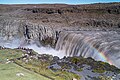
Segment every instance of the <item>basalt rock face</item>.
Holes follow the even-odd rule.
[[[57,4],[44,4],[38,5],[40,4],[34,5],[0,5],[0,20],[1,30],[4,26],[5,29],[6,25],[8,28],[8,26],[13,29],[14,28],[17,33],[18,31],[19,29],[23,31],[26,26],[30,29],[28,30],[34,29],[34,26],[37,30],[37,28],[46,27],[43,29],[49,28],[53,28],[52,30],[56,28],[60,30],[64,29],[67,27],[72,28],[74,27],[77,31],[77,29],[86,28],[90,29],[93,28],[113,28],[119,28],[120,26],[120,7],[120,3],[109,3],[107,4],[100,4],[82,5],[75,5]],[[11,29],[7,28],[8,29],[12,31]],[[37,24],[38,27],[36,27]],[[23,29],[23,30],[21,29],[22,27]],[[50,32],[55,32],[53,31],[52,31]],[[11,32],[10,36],[12,34]],[[31,29],[30,27],[31,25]],[[17,28],[18,30],[16,30]],[[41,30],[43,30],[42,28]],[[51,29],[47,29],[49,30]],[[29,35],[31,35],[30,33]],[[15,27],[16,26],[18,27]]]
[[[57,35],[58,32],[52,27],[48,27],[47,25],[38,24],[34,23],[30,23],[28,20],[28,22],[24,20],[15,20],[8,19],[4,20],[1,20],[1,26],[0,24],[1,28],[0,26],[1,29],[0,30],[2,39],[6,41],[8,40],[13,41],[16,39],[19,39],[20,40],[20,44],[17,46],[22,46],[32,43],[36,43],[39,47],[41,44],[39,43],[44,43],[41,45],[50,44],[51,46],[55,46],[54,45],[56,41]],[[47,39],[48,41],[48,42],[46,41]]]
[[[54,47],[55,47],[56,40],[58,39],[58,33],[59,35],[60,31],[67,30],[91,30],[95,28],[105,30],[109,28],[110,29],[118,29],[120,26],[120,3],[109,3],[107,4],[100,4],[82,5],[75,5],[57,4],[44,4],[38,5],[40,4],[34,5],[0,5],[0,27],[1,37],[3,37],[5,41],[10,39],[10,40],[15,38],[25,40],[20,44],[23,44],[27,42],[29,43],[32,40],[40,44],[39,42],[43,43],[43,45],[45,45],[49,44]]]

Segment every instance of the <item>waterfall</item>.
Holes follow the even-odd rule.
[[[59,37],[57,42],[56,47],[55,49],[62,52],[67,56],[82,56],[86,58],[89,57],[95,58],[93,59],[103,61],[110,63],[111,64],[113,64],[120,67],[120,65],[118,64],[117,64],[120,59],[120,36],[117,32],[113,31],[106,32],[104,31],[77,31],[79,32],[71,31],[64,31],[59,34]]]

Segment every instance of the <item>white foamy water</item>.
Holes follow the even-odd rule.
[[[9,48],[13,48],[11,49],[15,48],[19,48],[17,47],[19,46],[21,41],[18,39],[8,40],[4,40],[4,38],[2,37],[0,37],[0,46],[6,47]]]
[[[39,48],[36,44],[32,43],[28,45],[28,44],[23,41],[22,42],[22,38],[20,41],[20,39],[6,40],[4,40],[1,36],[0,38],[0,46],[2,46],[8,48],[14,49],[15,48],[21,47],[32,49],[39,54],[47,54],[60,57],[61,58],[65,56],[65,54],[60,51],[58,51],[50,47],[46,47],[40,46]],[[22,43],[22,46],[21,45]]]
[[[61,58],[65,56],[65,54],[59,51],[57,51],[54,49],[50,47],[39,47],[35,44],[31,44],[33,45],[22,46],[26,48],[32,49],[39,54],[47,54],[60,57]]]

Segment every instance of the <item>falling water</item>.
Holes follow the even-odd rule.
[[[66,32],[61,32],[58,40],[56,46],[56,50],[61,51],[67,56],[82,56],[86,58],[87,57],[91,57],[95,59],[95,60],[99,60],[107,62],[111,64],[113,64],[117,66],[118,67],[120,67],[120,64],[117,63],[120,61],[120,36],[117,32],[113,31],[106,32],[102,31],[80,31],[76,32],[72,31],[64,31]]]

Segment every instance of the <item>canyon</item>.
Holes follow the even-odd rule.
[[[31,4],[5,5],[1,4],[0,7],[0,46],[12,48],[23,47],[29,47],[33,45],[39,48],[44,47],[50,47],[50,49],[54,49],[50,53],[58,51],[57,55],[58,57],[61,53],[63,57],[64,56],[82,56],[86,58],[91,57],[97,60],[103,61],[120,68],[120,64],[118,64],[120,60],[120,31],[120,3],[98,3],[94,4],[75,5],[59,4]]]

